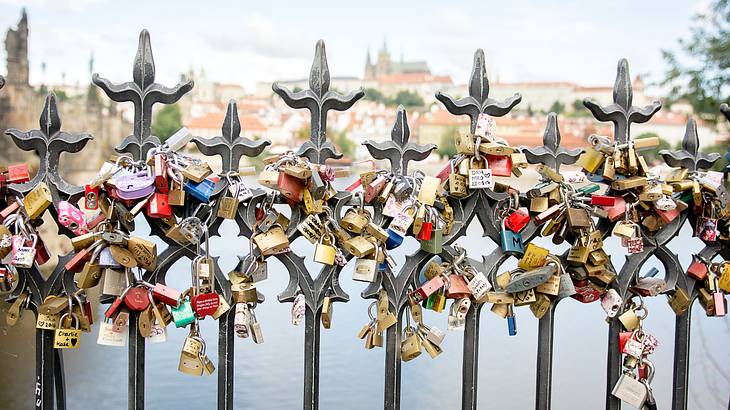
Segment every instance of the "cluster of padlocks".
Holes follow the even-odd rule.
[[[97,287],[106,306],[96,343],[124,347],[129,336],[164,343],[169,325],[189,330],[180,354],[179,371],[193,375],[212,374],[216,368],[208,357],[199,322],[209,317],[216,320],[233,315],[234,334],[260,344],[265,340],[255,312],[263,297],[255,286],[268,278],[267,259],[279,258],[289,270],[290,284],[279,300],[292,303],[292,323],[297,326],[311,312],[326,330],[333,325],[333,303],[346,300],[336,280],[342,268],[353,261],[352,280],[367,283],[363,296],[374,300],[367,309],[369,319],[358,335],[368,349],[383,346],[386,333],[396,338],[401,360],[410,361],[425,351],[433,358],[440,354],[445,332],[424,321],[424,309],[447,313],[446,329],[461,330],[476,305],[489,304],[493,313],[506,320],[509,335],[516,336],[518,307],[524,307],[540,320],[562,299],[571,298],[583,303],[600,302],[610,322],[616,319],[623,327],[619,342],[624,371],[612,394],[638,407],[654,404],[650,384],[655,369],[648,357],[659,344],[642,326],[648,314],[643,298],[665,295],[676,315],[684,315],[696,294],[709,317],[727,314],[726,294],[730,292],[730,261],[714,261],[715,253],[695,255],[684,279],[695,281],[696,288],[658,277],[656,269],[620,280],[603,245],[607,235],[617,235],[629,255],[652,251],[654,235],[677,221],[692,220],[695,235],[714,250],[730,243],[730,212],[723,174],[709,169],[715,161],[698,155],[696,138],[679,153],[662,153],[670,168],[650,168],[639,152],[659,145],[656,138],[636,139],[590,135],[585,153],[560,149],[555,114],[550,115],[543,148],[513,147],[497,134],[494,117],[506,114],[503,107],[494,115],[464,111],[452,101],[447,109],[473,118],[473,130],[455,137],[456,156],[434,177],[421,171],[406,172],[408,161],[425,159],[434,148],[410,143],[404,108],[399,108],[392,141],[364,143],[376,159],[389,159],[391,169],[371,167],[341,192],[334,188],[338,178],[347,179],[351,171],[323,163],[337,153],[321,134],[314,135],[301,149],[265,158],[254,188],[241,178],[257,174],[252,168],[237,168],[241,155],[257,156],[265,146],[241,138],[234,102],[230,104],[223,136],[214,141],[195,138],[184,127],[161,144],[152,136],[124,146],[136,148],[110,157],[87,185],[73,192],[47,175],[32,181],[27,165],[9,165],[1,170],[0,289],[11,294],[7,323],[12,326],[33,303],[37,311],[36,328],[54,332],[54,348],[78,348],[83,332],[89,332],[94,321],[88,290]],[[58,280],[39,301],[24,274],[32,278],[51,257],[37,231],[47,210],[71,241],[73,252],[58,259]],[[235,220],[249,240],[233,270],[223,275],[209,251],[209,238],[223,220]],[[481,262],[456,243],[475,214],[498,246],[492,260]],[[324,267],[316,289],[302,278],[303,260],[291,252],[290,243],[301,235],[311,243],[311,259]],[[327,91],[328,80],[309,96],[273,86],[290,106],[302,108],[297,101],[335,99],[341,110],[358,98]],[[190,259],[190,288],[178,290],[164,284],[165,270],[181,255]],[[143,217],[170,247],[159,254],[155,242],[135,235],[135,219]],[[391,254],[408,239],[420,244],[401,270]],[[224,156],[224,168],[218,173],[187,148],[193,141],[203,154]],[[559,256],[531,241],[538,235],[571,247]],[[537,177],[537,182],[521,193],[515,179]],[[500,264],[511,256],[517,261],[517,269],[499,272]],[[121,91],[99,79],[108,95]],[[560,165],[577,163],[581,167],[567,172]],[[614,123],[635,121],[628,117],[616,119],[604,113]],[[605,109],[590,102],[585,103],[593,112]]]

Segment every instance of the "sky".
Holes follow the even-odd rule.
[[[465,83],[468,79],[474,51],[479,47],[485,49],[489,78],[493,81],[569,81],[584,85],[613,84],[617,61],[622,57],[628,58],[632,75],[645,74],[658,79],[665,68],[660,50],[676,47],[678,38],[688,36],[693,14],[707,8],[707,1],[646,0],[579,1],[463,1],[452,4],[442,1],[392,1],[370,0],[343,7],[343,1],[272,1],[262,2],[95,0],[0,0],[0,31],[16,24],[22,7],[26,7],[29,15],[31,84],[89,83],[89,56],[94,55],[94,71],[115,82],[130,80],[140,29],[150,30],[158,82],[171,86],[178,81],[180,73],[203,68],[208,79],[217,82],[242,84],[250,93],[257,82],[303,78],[308,75],[317,39],[325,40],[331,76],[362,76],[367,48],[374,57],[385,41],[394,59],[427,60],[433,73],[451,75],[456,83]]]

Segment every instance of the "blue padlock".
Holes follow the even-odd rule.
[[[388,263],[384,261],[378,265],[378,271],[380,272],[384,272],[388,267]]]
[[[509,336],[516,336],[517,333],[516,318],[513,311],[512,305],[508,305],[508,313],[506,318],[507,320],[508,328],[508,332]]]
[[[401,245],[404,239],[404,237],[390,228],[387,229],[388,237],[385,244],[387,250],[393,249]]]
[[[185,181],[184,186],[184,191],[191,195],[199,201],[205,203],[209,202],[210,197],[213,192],[215,187],[215,183],[207,179],[203,179],[199,184],[191,180]]]
[[[504,253],[510,255],[518,257],[522,257],[524,253],[524,246],[523,242],[522,235],[519,233],[514,232],[506,228],[505,224],[507,219],[505,219],[502,224],[502,229],[500,233],[500,237],[501,247]]]
[[[591,173],[586,173],[586,176],[587,180],[592,182],[597,183],[603,182],[603,177],[601,174]]]

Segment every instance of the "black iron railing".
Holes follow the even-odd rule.
[[[289,274],[289,284],[278,296],[279,302],[292,302],[299,291],[306,300],[304,356],[304,409],[317,409],[319,404],[320,320],[325,295],[337,302],[347,302],[350,298],[339,285],[340,266],[326,267],[315,276],[306,270],[303,257],[290,252],[277,255]],[[155,82],[155,69],[148,32],[142,31],[131,82],[116,85],[94,73],[93,80],[113,101],[134,103],[134,130],[116,149],[138,159],[149,149],[161,143],[151,133],[152,108],[156,103],[173,104],[194,87],[191,80],[169,88]],[[8,131],[16,145],[25,151],[35,151],[40,158],[39,173],[28,183],[9,186],[13,192],[22,196],[42,181],[48,183],[55,204],[60,200],[77,201],[83,193],[83,187],[71,185],[59,176],[58,169],[61,152],[81,153],[91,135],[63,133],[54,95],[49,93],[40,121],[40,129],[28,132]],[[292,108],[310,110],[311,138],[297,152],[317,163],[341,156],[325,134],[328,110],[348,110],[365,93],[362,89],[343,95],[329,89],[330,78],[324,44],[321,40],[316,46],[308,90],[292,92],[274,83],[273,90]],[[375,299],[381,286],[388,292],[391,310],[400,320],[386,332],[384,409],[400,409],[401,373],[400,344],[409,287],[414,284],[420,269],[432,255],[420,250],[409,257],[399,271],[386,270],[378,281],[363,291],[362,297]],[[620,271],[615,288],[625,297],[629,285],[643,264],[654,255],[664,265],[668,287],[680,286],[696,298],[695,282],[685,275],[677,257],[666,246],[689,217],[683,214],[654,235],[645,235],[645,251],[629,256]],[[473,133],[478,115],[484,113],[494,117],[504,116],[522,100],[519,94],[501,101],[490,98],[483,51],[476,50],[466,98],[456,99],[438,92],[436,97],[452,114],[469,116]],[[630,140],[630,124],[646,122],[661,106],[657,103],[644,107],[634,107],[627,62],[619,62],[612,104],[605,108],[587,99],[585,104],[599,121],[611,121],[614,125],[614,137],[619,141]],[[235,102],[229,102],[221,136],[213,138],[194,138],[194,142],[204,156],[221,156],[223,173],[238,170],[241,157],[257,157],[269,143],[265,141],[252,141],[240,136],[241,128]],[[53,331],[36,330],[36,407],[40,409],[65,408],[63,361],[60,351],[53,349]],[[489,190],[479,190],[460,200],[451,200],[456,225],[444,240],[445,257],[455,252],[451,244],[466,234],[467,228],[476,216],[486,237],[499,244],[499,228],[491,218],[497,202],[507,195]],[[372,157],[389,160],[392,173],[403,175],[407,173],[409,162],[424,160],[437,146],[411,143],[406,111],[399,107],[390,142],[364,142]],[[463,351],[462,409],[477,409],[479,334],[482,305],[474,304],[467,315]],[[13,296],[27,290],[31,296],[30,308],[35,311],[45,297],[74,287],[73,274],[65,271],[64,265],[73,255],[61,255],[53,272],[45,279],[37,265],[30,269],[21,269],[20,282]],[[551,402],[554,328],[556,300],[539,324],[536,389],[536,409],[550,409]],[[232,311],[219,318],[218,367],[218,409],[234,408],[234,315]],[[673,402],[673,409],[687,409],[690,320],[690,309],[676,319]],[[141,338],[134,315],[129,320],[129,367],[128,408],[141,410],[145,405],[145,339]],[[555,168],[575,162],[582,151],[562,149],[556,114],[550,114],[541,147],[525,149],[529,163],[544,163]],[[166,237],[158,221],[150,219],[151,232],[169,245],[160,255],[156,270],[144,273],[148,282],[163,282],[168,269],[181,257],[194,258],[193,251]],[[620,376],[622,363],[618,345],[619,322],[612,320],[609,325],[607,366],[606,409],[619,409],[622,403],[609,393]],[[664,152],[664,158],[671,165],[678,164],[691,170],[714,160],[698,153],[696,127],[690,121],[684,141],[684,151],[677,153]],[[240,235],[250,237],[255,219],[254,208],[267,197],[262,189],[256,189],[252,199],[239,207],[235,220],[241,230]],[[509,257],[498,247],[481,261],[471,261],[491,277]],[[224,273],[216,266],[217,290],[230,300],[232,290]],[[719,254],[726,258],[730,257],[728,249],[709,242],[700,254],[710,259]],[[337,216],[351,203],[351,192],[343,191],[335,196]],[[300,235],[295,229],[303,215],[293,210],[288,236],[292,240]],[[526,242],[540,234],[538,228],[532,223],[522,232]],[[217,235],[222,219],[211,217],[208,229],[211,235]],[[384,221],[382,210],[375,206],[373,219],[377,224]],[[223,183],[216,188],[214,196],[224,191]],[[71,236],[71,232],[60,226],[60,233]],[[53,217],[58,211],[52,206]]]

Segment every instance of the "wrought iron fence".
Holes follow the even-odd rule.
[[[114,84],[94,73],[92,81],[115,102],[132,102],[134,106],[134,130],[116,149],[137,159],[161,142],[151,133],[152,108],[156,104],[173,104],[193,88],[192,80],[168,87],[155,82],[155,68],[148,31],[142,31],[130,83]],[[306,301],[304,356],[304,409],[317,409],[319,404],[320,320],[324,297],[329,295],[334,302],[348,302],[349,297],[339,285],[340,266],[326,267],[315,277],[306,270],[302,256],[290,252],[276,255],[289,273],[289,284],[278,296],[279,302],[292,302],[300,290]],[[41,158],[38,173],[30,182],[9,186],[13,192],[23,196],[41,182],[48,184],[55,204],[60,200],[78,201],[84,189],[64,181],[58,171],[61,153],[79,153],[93,137],[87,134],[73,134],[62,131],[55,96],[51,93],[47,97],[38,129],[26,132],[13,129],[6,131],[20,149],[34,152]],[[364,94],[363,88],[344,95],[330,89],[330,76],[323,41],[318,41],[309,78],[309,90],[293,92],[275,83],[272,89],[292,108],[310,110],[311,137],[297,152],[315,163],[342,157],[325,133],[328,111],[348,111]],[[398,317],[397,325],[387,329],[386,337],[384,409],[400,409],[401,375],[400,343],[409,287],[415,283],[419,271],[432,255],[422,251],[408,256],[400,271],[386,270],[378,281],[363,291],[362,297],[375,299],[381,284],[389,296],[391,312]],[[616,288],[623,296],[643,264],[654,255],[665,266],[668,287],[679,286],[696,299],[696,282],[685,275],[677,257],[666,246],[689,217],[683,214],[654,235],[644,234],[645,251],[629,256],[619,272]],[[452,115],[468,115],[474,133],[478,115],[484,113],[494,117],[504,116],[522,100],[519,93],[502,101],[491,98],[483,50],[476,50],[466,97],[458,99],[439,92],[436,97]],[[614,138],[621,143],[631,139],[631,124],[646,122],[661,108],[659,102],[640,108],[632,104],[632,91],[627,61],[620,60],[611,104],[604,107],[590,100],[584,102],[597,120],[614,123]],[[36,409],[65,408],[65,386],[62,353],[53,348],[53,330],[36,330]],[[258,157],[269,143],[265,141],[252,141],[243,137],[235,102],[230,101],[220,137],[193,139],[198,149],[205,156],[221,156],[223,173],[238,170],[241,157]],[[508,194],[479,189],[461,200],[451,199],[456,221],[454,228],[444,239],[444,258],[454,256],[453,242],[466,235],[467,228],[476,217],[486,237],[498,244],[500,228],[491,217],[497,202]],[[390,141],[364,143],[373,159],[388,160],[393,174],[406,175],[410,161],[422,161],[437,147],[432,144],[420,145],[411,141],[406,111],[399,106]],[[55,268],[47,278],[42,275],[37,265],[30,269],[21,269],[20,282],[10,300],[25,290],[31,294],[30,309],[35,312],[46,296],[57,294],[64,289],[75,289],[73,274],[63,268],[73,253],[60,256]],[[474,304],[467,314],[463,351],[462,409],[477,409],[479,339],[481,304]],[[555,309],[558,298],[539,322],[536,389],[536,409],[550,409],[551,400]],[[218,365],[218,409],[234,408],[234,313],[230,312],[219,318]],[[690,321],[690,309],[676,318],[672,409],[687,409]],[[145,407],[145,341],[138,331],[135,313],[129,321],[128,405],[131,410]],[[525,149],[529,163],[543,163],[555,168],[576,162],[582,150],[568,150],[560,146],[561,139],[556,115],[550,113],[543,139],[544,146]],[[157,268],[144,274],[147,282],[164,282],[167,271],[181,257],[194,258],[194,251],[166,237],[158,221],[149,218],[152,233],[169,245],[159,256]],[[667,163],[693,170],[712,163],[719,157],[698,153],[698,139],[694,122],[689,121],[682,151],[662,153]],[[618,345],[619,323],[614,319],[609,323],[607,367],[606,409],[620,409],[621,402],[610,394],[621,373],[621,356]],[[266,198],[264,190],[256,188],[252,199],[239,207],[235,220],[243,236],[250,237],[255,219],[255,206]],[[498,247],[480,261],[470,261],[492,277],[509,256]],[[720,255],[730,257],[728,250],[716,243],[707,243],[700,255],[710,258]],[[230,300],[232,290],[224,273],[216,266],[217,290]],[[335,196],[335,215],[352,204],[350,192],[342,191]],[[291,241],[300,235],[295,229],[303,215],[295,210],[287,233]],[[540,234],[532,221],[522,232],[526,242]],[[222,219],[211,217],[208,228],[211,235],[217,235]],[[380,208],[375,205],[373,221],[382,224],[385,219]],[[226,185],[219,182],[213,196],[221,195]],[[71,236],[71,231],[59,225],[59,233]],[[724,105],[722,112],[730,119],[730,110]],[[52,205],[50,209],[56,218],[58,210]],[[601,229],[608,233],[608,221]]]

